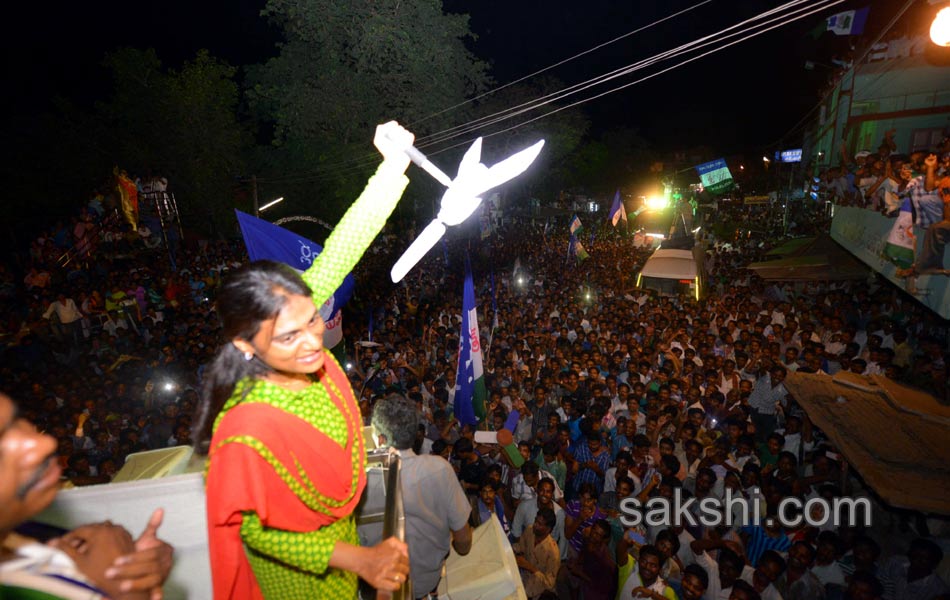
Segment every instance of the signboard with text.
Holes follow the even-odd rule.
[[[733,187],[733,179],[724,159],[719,159],[696,166],[703,188],[707,191],[713,194],[717,194],[727,191]]]
[[[802,148],[793,149],[778,151],[775,154],[775,159],[780,162],[787,163],[801,162],[802,158]]]

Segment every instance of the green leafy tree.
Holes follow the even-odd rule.
[[[154,50],[121,49],[108,55],[104,63],[112,71],[115,91],[109,100],[97,105],[96,114],[99,121],[106,125],[115,163],[131,172],[143,174],[149,171],[168,177],[176,194],[181,212],[191,223],[208,225],[208,216],[221,225],[223,219],[232,219],[234,178],[244,171],[244,156],[250,143],[248,132],[238,118],[239,88],[235,81],[236,69],[202,50],[179,69],[163,70]]]
[[[431,116],[463,101],[488,85],[487,65],[477,59],[465,48],[465,41],[474,38],[465,15],[445,15],[440,0],[356,0],[348,3],[325,0],[269,0],[263,13],[284,32],[278,55],[263,64],[248,69],[248,102],[262,121],[273,123],[272,147],[258,155],[256,165],[271,183],[272,194],[300,198],[308,209],[317,201],[325,212],[340,214],[362,188],[379,159],[371,143],[376,124],[394,119],[410,127],[418,137],[446,126],[450,117],[457,122],[467,117],[464,109]],[[295,206],[290,200],[284,210]]]

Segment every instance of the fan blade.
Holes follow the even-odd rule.
[[[482,139],[480,136],[465,153],[460,163],[456,178],[460,177],[465,172],[476,167],[480,163],[480,159],[482,146]]]
[[[397,283],[402,280],[405,276],[425,255],[441,238],[446,231],[446,227],[439,220],[433,220],[420,234],[394,265],[391,271],[392,282]]]
[[[483,180],[480,190],[476,190],[476,195],[481,195],[483,192],[498,186],[516,177],[525,171],[534,161],[540,153],[545,141],[541,140],[530,147],[525,149],[490,167]]]

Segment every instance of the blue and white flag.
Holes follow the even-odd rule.
[[[898,215],[886,240],[883,252],[885,258],[901,268],[908,268],[914,263],[916,245],[913,230],[913,222],[911,202],[906,196],[903,201]]]
[[[730,172],[724,159],[719,159],[696,166],[703,188],[707,191],[713,194],[721,193],[732,188],[733,184],[733,180]]]
[[[460,425],[476,426],[479,420],[485,419],[487,391],[485,385],[473,280],[469,258],[466,253],[465,264],[465,278],[463,288],[463,310],[457,371],[456,390],[454,401],[454,414]]]
[[[610,211],[609,218],[613,226],[616,227],[619,221],[623,220],[626,224],[627,220],[627,216],[619,189],[617,189]]]
[[[580,219],[575,214],[569,224],[570,235],[575,235],[582,229],[582,225]]]
[[[572,234],[569,239],[567,258],[576,257],[579,262],[589,258],[589,254],[583,246],[579,239]]]
[[[302,236],[267,221],[236,210],[235,212],[240,226],[250,260],[271,260],[284,263],[301,272],[310,267],[313,261],[323,250],[320,245]],[[355,284],[353,275],[349,274],[330,298],[320,307],[319,311],[326,324],[324,339],[324,348],[333,349],[342,339],[342,307],[352,295]]]
[[[830,31],[840,36],[847,35],[860,35],[863,33],[869,11],[869,7],[865,7],[860,9],[844,11],[831,16],[826,19],[826,31]]]

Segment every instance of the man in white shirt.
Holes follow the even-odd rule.
[[[728,600],[734,583],[740,578],[744,565],[744,559],[735,552],[724,545],[724,540],[698,540],[693,543],[693,552],[700,551],[696,556],[698,565],[704,568],[709,578],[706,590],[703,596],[704,600]],[[714,560],[706,551],[698,546],[706,542],[719,543],[719,560]]]
[[[621,477],[626,476],[636,483],[636,489],[634,493],[638,493],[640,488],[640,480],[629,467],[633,459],[628,451],[622,451],[617,454],[615,461],[615,466],[608,469],[605,474],[604,479],[604,492],[616,492],[617,480]]]
[[[512,521],[510,532],[512,538],[520,538],[524,531],[533,524],[539,509],[544,508],[549,508],[555,512],[556,524],[550,534],[558,546],[562,560],[567,559],[568,541],[564,533],[565,516],[563,509],[554,502],[554,491],[556,484],[552,478],[544,478],[539,482],[536,497],[523,501],[519,504]]]
[[[535,498],[537,495],[537,488],[541,479],[548,478],[555,481],[552,474],[547,471],[542,470],[537,463],[530,461],[526,461],[522,466],[519,473],[512,480],[510,491],[511,498],[518,503]],[[555,482],[554,501],[560,501],[563,497],[563,492]]]
[[[773,584],[784,572],[786,568],[786,562],[775,550],[766,550],[759,559],[758,567],[754,568],[750,565],[745,566],[741,575],[741,579],[751,585],[759,594],[762,600],[783,600],[780,593]]]
[[[812,451],[814,447],[812,429],[810,423],[803,429],[802,419],[796,415],[788,415],[786,418],[786,427],[775,431],[783,436],[785,440],[782,450],[790,452],[794,455],[801,465],[805,454]]]
[[[921,600],[925,598],[936,598],[950,592],[950,587],[934,572],[944,557],[941,548],[931,540],[922,538],[912,540],[907,556],[894,556],[887,560],[882,569],[884,576],[893,586],[893,596],[886,596],[887,600]]]
[[[49,306],[43,314],[43,318],[49,319],[54,311],[59,321],[64,337],[74,342],[78,341],[79,336],[81,332],[81,323],[82,315],[72,298],[67,298],[63,293],[59,293],[56,298]]]
[[[389,445],[397,450],[401,458],[400,475],[406,526],[406,542],[409,547],[411,579],[414,593],[420,597],[436,589],[440,580],[442,567],[450,545],[462,556],[471,550],[472,530],[468,523],[471,507],[451,465],[440,456],[415,454],[412,449],[420,416],[413,401],[394,395],[378,402],[374,409],[372,422],[380,436],[381,445]]]

